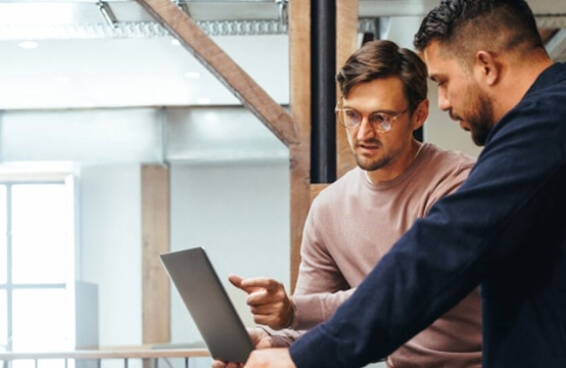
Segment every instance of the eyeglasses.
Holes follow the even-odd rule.
[[[372,128],[380,132],[386,132],[390,131],[395,120],[409,110],[410,106],[401,112],[387,111],[376,111],[371,113],[368,117],[368,121]],[[339,106],[341,103],[342,99],[341,97],[339,104],[336,106],[335,111],[339,122],[346,128],[355,128],[361,125],[364,115],[354,109],[348,108],[344,108]]]

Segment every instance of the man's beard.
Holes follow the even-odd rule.
[[[486,93],[475,87],[472,87],[468,94],[470,97],[472,109],[469,111],[473,111],[466,120],[470,126],[471,136],[475,144],[479,146],[484,146],[488,136],[494,124],[493,117],[493,103]]]
[[[367,162],[367,160],[362,161],[359,157],[360,156],[356,155],[355,158],[357,165],[362,169],[366,171],[374,171],[382,168],[388,165],[392,158],[388,157],[383,157],[377,160],[369,162]]]
[[[386,154],[376,159],[371,160],[364,156],[356,153],[354,153],[354,157],[357,165],[362,169],[366,171],[374,171],[382,168],[388,166],[392,159],[391,154]],[[380,149],[383,147],[380,142],[373,141],[368,142],[369,143],[379,145]],[[358,143],[356,146],[360,144]]]

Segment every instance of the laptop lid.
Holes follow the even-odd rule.
[[[160,255],[161,260],[202,336],[209,351],[214,359],[230,362],[245,362],[254,347],[247,331],[236,311],[213,267],[203,247],[199,247],[164,254]]]

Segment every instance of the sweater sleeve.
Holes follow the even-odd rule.
[[[320,222],[324,206],[322,196],[318,196],[313,203],[306,220],[301,247],[301,262],[295,292],[292,297],[296,305],[296,317],[291,329],[270,332],[276,346],[288,346],[304,333],[304,331],[294,331],[309,329],[328,319],[335,311],[354,291],[345,280],[341,272],[321,240],[319,234]]]
[[[316,327],[292,345],[290,351],[292,359],[299,368],[328,366],[339,367],[363,366],[386,356],[439,317],[464,297],[485,278],[485,270],[491,265],[515,255],[533,234],[544,237],[548,228],[544,226],[545,222],[552,223],[557,206],[566,206],[563,189],[566,179],[564,138],[566,131],[565,124],[547,117],[546,107],[534,105],[510,113],[493,128],[487,144],[465,183],[452,195],[442,199],[433,206],[427,217],[417,220],[413,226],[394,246],[358,287],[356,291],[337,311],[329,321]]]
[[[322,293],[299,295],[294,295],[293,299],[296,305],[296,313],[295,320],[292,326],[293,329],[286,329],[277,331],[269,329],[266,329],[271,336],[275,347],[288,347],[309,329],[327,320],[343,302],[347,300],[351,294],[355,291],[355,287],[346,291],[341,291],[333,293]]]
[[[330,252],[326,247],[320,234],[327,225],[325,221],[328,202],[332,202],[332,197],[328,198],[327,193],[321,193],[314,201],[306,221],[301,248],[301,262],[293,299],[297,302],[297,314],[294,328],[310,328],[319,323],[326,320],[351,293],[345,293],[350,287]]]

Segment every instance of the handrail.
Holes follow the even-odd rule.
[[[210,357],[210,352],[204,348],[170,349],[154,349],[143,347],[141,348],[114,348],[94,350],[53,351],[31,352],[0,352],[0,361],[8,361],[24,359],[83,359],[126,359],[130,358],[137,359],[177,358]]]

